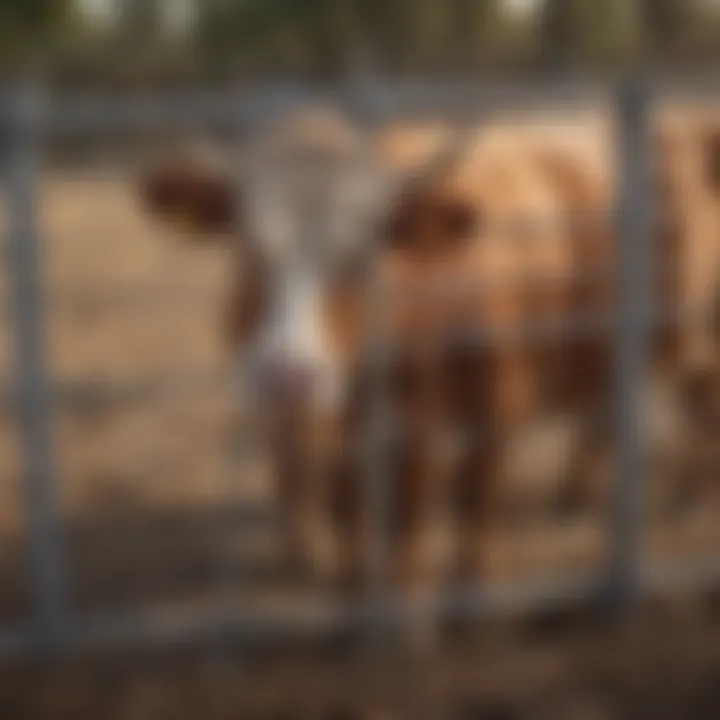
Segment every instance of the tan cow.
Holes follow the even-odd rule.
[[[445,392],[433,391],[437,397],[459,397],[459,404],[434,409],[436,416],[455,415],[454,421],[476,428],[461,480],[464,537],[460,546],[473,576],[487,567],[484,537],[507,462],[512,459],[508,443],[518,428],[559,413],[573,413],[583,419],[610,397],[614,342],[611,318],[618,309],[614,271],[618,243],[612,224],[615,167],[611,136],[601,123],[587,121],[574,129],[566,123],[506,122],[481,128],[466,150],[424,182],[414,183],[392,210],[387,246],[398,256],[397,263],[413,282],[443,273],[452,285],[468,275],[479,290],[464,303],[439,303],[421,310],[414,304],[413,333],[422,321],[429,337],[432,325],[448,330],[483,331],[479,342],[451,352],[453,365],[435,373],[434,388],[445,383]],[[679,379],[690,409],[706,420],[718,378],[718,333],[709,319],[716,313],[720,246],[717,124],[700,113],[660,120],[657,148],[658,230],[655,246],[655,306],[666,319],[652,333],[649,378]],[[597,445],[597,434],[587,432],[570,472],[574,476]],[[565,332],[537,337],[533,330],[565,328]],[[415,452],[433,453],[430,443],[415,443]],[[433,347],[439,355],[443,344],[438,338]],[[429,457],[420,466],[435,466]]]

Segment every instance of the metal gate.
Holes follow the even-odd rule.
[[[0,653],[54,650],[137,641],[198,640],[219,632],[241,637],[283,633],[304,635],[328,632],[349,626],[402,622],[409,609],[368,577],[369,593],[352,603],[310,607],[291,618],[276,615],[233,613],[212,608],[170,618],[160,613],[78,615],[69,604],[66,577],[66,555],[55,503],[56,469],[50,418],[55,403],[70,402],[89,388],[56,386],[45,364],[45,312],[40,280],[42,259],[38,238],[38,162],[44,134],[140,127],[147,123],[180,118],[195,125],[220,119],[244,128],[317,95],[308,89],[275,88],[247,94],[229,101],[212,98],[153,101],[131,105],[110,101],[80,101],[46,107],[28,90],[6,93],[2,107],[8,149],[6,174],[9,214],[8,262],[10,266],[16,359],[16,386],[6,391],[4,400],[17,411],[22,441],[22,478],[31,552],[34,617],[31,627],[11,627],[0,630]],[[603,577],[558,577],[539,584],[478,588],[472,592],[442,596],[439,612],[491,614],[601,598],[618,610],[630,607],[642,592],[677,586],[679,578],[698,584],[717,576],[719,567],[649,568],[642,562],[639,539],[643,482],[643,457],[638,434],[638,389],[644,369],[647,331],[651,318],[652,215],[649,169],[649,109],[657,89],[646,82],[631,82],[601,90],[613,100],[617,113],[621,183],[616,214],[620,250],[617,276],[621,303],[618,321],[613,407],[616,466],[611,561]],[[460,114],[490,108],[576,103],[601,91],[596,87],[558,83],[521,88],[367,82],[321,92],[369,122],[415,107],[451,107]],[[381,529],[384,497],[382,457],[370,447],[367,468],[367,497]]]

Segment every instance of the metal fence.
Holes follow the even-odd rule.
[[[604,575],[558,577],[539,583],[483,588],[443,595],[433,612],[471,614],[511,613],[534,608],[597,600],[619,610],[631,607],[641,592],[706,582],[719,575],[720,563],[704,563],[697,566],[650,568],[641,562],[640,537],[644,458],[638,435],[638,390],[644,370],[648,327],[651,315],[652,215],[649,170],[649,107],[664,90],[646,82],[627,82],[614,88],[556,83],[522,88],[479,88],[464,84],[446,85],[361,83],[353,87],[310,91],[286,88],[248,92],[236,101],[213,97],[153,100],[130,105],[110,99],[43,105],[34,94],[23,91],[5,95],[1,105],[7,140],[6,175],[9,215],[8,259],[11,276],[17,382],[0,400],[17,411],[22,440],[23,486],[31,553],[34,620],[30,627],[13,627],[0,630],[0,653],[54,650],[138,641],[199,640],[218,633],[242,638],[281,634],[306,636],[353,626],[404,622],[416,609],[387,593],[373,570],[382,551],[381,535],[386,497],[381,454],[370,448],[366,468],[377,543],[369,551],[369,593],[350,603],[313,603],[289,615],[218,606],[183,614],[144,613],[77,615],[69,605],[66,575],[66,555],[55,503],[56,470],[50,418],[55,404],[138,396],[146,400],[190,386],[203,388],[222,379],[213,377],[151,379],[132,385],[57,386],[45,366],[45,309],[40,279],[42,259],[38,239],[38,162],[44,137],[50,135],[119,132],[171,122],[185,126],[223,125],[244,129],[313,98],[330,98],[370,124],[393,115],[442,108],[462,117],[489,109],[574,104],[598,97],[610,98],[616,107],[621,185],[616,216],[619,239],[618,285],[622,311],[618,314],[615,385],[613,401],[616,468],[611,561]]]

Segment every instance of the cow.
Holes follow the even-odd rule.
[[[616,313],[620,311],[614,270],[619,254],[612,213],[618,183],[609,128],[589,119],[574,128],[556,118],[548,124],[509,121],[481,128],[460,153],[397,198],[388,224],[388,245],[404,254],[414,279],[444,267],[452,284],[468,274],[478,290],[468,307],[434,306],[445,335],[485,336],[446,350],[443,376],[447,391],[438,395],[460,398],[457,404],[440,411],[475,431],[461,476],[460,548],[471,578],[481,576],[492,563],[485,537],[511,453],[509,442],[519,428],[556,414],[571,414],[585,424],[607,403],[614,369]],[[654,219],[652,294],[658,315],[650,334],[648,388],[679,389],[681,405],[704,428],[715,415],[720,348],[716,322],[720,265],[718,183],[719,139],[716,119],[698,114],[662,117],[655,134],[655,198],[659,211]],[[600,453],[602,436],[592,424],[580,432],[574,460],[567,468],[566,490],[574,500],[585,491],[582,468]],[[429,444],[417,443],[416,450],[431,452]],[[422,311],[426,326],[433,310]]]
[[[202,242],[218,236],[230,241],[236,272],[226,306],[225,329],[232,346],[243,348],[250,384],[270,413],[276,436],[284,438],[277,449],[282,506],[288,511],[288,542],[322,574],[355,586],[365,543],[360,465],[349,440],[363,439],[375,369],[363,351],[368,311],[373,299],[392,343],[383,377],[397,423],[386,459],[391,472],[394,573],[403,588],[423,587],[433,572],[424,542],[442,504],[453,502],[459,527],[459,565],[465,578],[485,576],[493,563],[485,543],[513,433],[532,421],[565,411],[582,416],[607,394],[612,368],[613,328],[607,319],[617,307],[611,269],[617,256],[611,211],[616,183],[611,153],[612,137],[592,119],[570,129],[553,120],[545,125],[505,120],[470,128],[459,144],[446,123],[390,127],[369,140],[337,114],[317,109],[286,120],[228,165],[197,152],[150,171],[141,184],[143,203],[153,214],[183,227]],[[718,210],[720,142],[710,123],[694,118],[659,128],[656,187],[662,203],[658,238],[667,261],[656,274],[659,298],[668,309],[711,310],[716,286],[714,232]],[[653,335],[652,367],[683,368],[687,395],[701,404],[716,371],[715,336],[673,328]],[[587,432],[576,455],[582,463],[598,434]],[[376,280],[383,299],[368,297],[368,279]],[[529,341],[536,327],[548,329],[547,337]]]
[[[346,286],[353,285],[365,262],[372,199],[367,193],[378,190],[376,172],[364,138],[347,119],[329,108],[312,106],[290,114],[236,149],[234,158],[220,157],[194,142],[162,162],[153,162],[140,178],[140,200],[149,213],[192,242],[217,245],[229,253],[232,278],[224,306],[222,333],[230,348],[241,351],[248,401],[257,405],[273,439],[281,506],[285,511],[286,547],[294,560],[310,566],[320,578],[337,574],[337,546],[330,528],[328,478],[335,474],[341,425],[336,418],[349,368],[357,352],[345,330],[356,323],[344,311],[353,312],[355,303],[346,301]],[[375,183],[366,180],[371,171]]]

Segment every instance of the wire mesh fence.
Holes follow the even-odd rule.
[[[518,88],[415,84],[397,85],[373,82],[349,88],[304,89],[286,88],[248,92],[240,100],[211,97],[146,101],[131,105],[106,99],[52,105],[25,91],[5,94],[2,105],[6,141],[5,175],[9,226],[5,257],[13,290],[7,308],[13,318],[16,383],[0,390],[0,407],[17,413],[22,445],[22,481],[29,538],[34,611],[31,627],[7,628],[0,635],[0,652],[51,650],[139,641],[200,640],[222,634],[242,637],[310,635],[385,623],[401,625],[429,612],[455,616],[509,614],[545,607],[602,600],[615,609],[628,609],[642,592],[708,581],[719,574],[715,562],[675,568],[649,567],[642,560],[641,542],[644,457],[640,435],[639,394],[648,354],[648,334],[654,322],[687,322],[652,305],[652,275],[654,264],[652,237],[654,217],[650,148],[650,107],[665,91],[661,84],[633,82],[614,88],[561,84]],[[318,98],[346,108],[369,129],[386,119],[439,109],[465,121],[495,110],[553,106],[573,107],[600,97],[612,101],[617,125],[620,187],[615,216],[619,264],[601,271],[617,273],[618,310],[611,315],[581,317],[560,323],[554,321],[522,330],[530,343],[541,343],[551,337],[611,332],[615,340],[612,422],[615,456],[613,510],[610,523],[611,560],[601,573],[444,592],[432,607],[400,597],[387,585],[384,564],[388,518],[388,468],[383,448],[391,421],[383,371],[393,344],[384,334],[382,294],[371,287],[369,357],[373,371],[373,409],[366,443],[361,443],[367,522],[364,562],[367,591],[351,601],[299,602],[291,608],[248,608],[222,595],[208,607],[175,613],[148,612],[80,613],[73,608],[68,593],[66,544],[57,509],[57,465],[51,418],[59,406],[88,406],[111,403],[158,403],[167,398],[205,393],[239,377],[238,369],[121,381],[56,382],[46,364],[46,302],[97,302],[98,295],[121,303],[138,300],[138,288],[84,291],[69,288],[48,297],[41,283],[43,259],[38,227],[38,158],[47,137],[125,132],[170,124],[186,127],[222,126],[245,131]],[[464,341],[491,345],[503,342],[503,333],[480,331]],[[156,293],[149,287],[141,301],[156,302]]]

